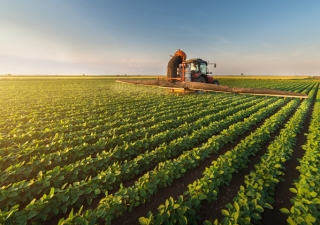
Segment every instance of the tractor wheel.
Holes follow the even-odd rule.
[[[196,80],[195,78],[195,82],[203,83],[207,83],[206,78],[202,76],[198,77]]]
[[[218,80],[214,80],[213,79],[212,84],[220,85],[219,81]]]

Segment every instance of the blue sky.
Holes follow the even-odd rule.
[[[27,0],[0,0],[0,74],[90,74],[94,75],[119,74],[147,74],[162,75],[166,74],[166,67],[171,55],[179,49],[185,50],[188,58],[200,57],[211,62],[217,63],[217,68],[210,68],[214,75],[238,75],[242,73],[246,75],[320,75],[320,1],[316,0],[303,1],[299,0],[268,1],[254,0],[169,1],[125,0]]]

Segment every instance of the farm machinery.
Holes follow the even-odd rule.
[[[208,74],[212,74],[213,73],[209,72],[207,67],[209,63],[199,58],[192,58],[187,60],[185,52],[179,49],[171,58],[168,63],[167,70],[167,80],[171,81],[184,81],[215,84],[219,85],[219,81],[214,79]],[[214,67],[216,67],[216,64],[214,64]]]
[[[195,58],[187,59],[185,52],[179,49],[171,58],[168,63],[167,70],[167,74],[166,79],[138,80],[116,80],[116,82],[123,83],[135,84],[137,85],[154,86],[161,88],[169,89],[172,92],[178,92],[189,93],[202,91],[205,92],[216,92],[231,93],[253,95],[287,97],[300,98],[300,99],[309,97],[305,94],[300,93],[285,91],[275,90],[271,89],[251,88],[243,88],[226,86],[220,85],[219,81],[215,79],[209,74],[213,74],[208,71],[208,62],[199,58]],[[216,64],[213,66],[216,67]]]

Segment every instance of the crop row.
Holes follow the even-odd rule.
[[[280,211],[288,215],[287,223],[292,224],[316,224],[320,219],[320,176],[320,171],[319,167],[320,159],[319,155],[320,145],[320,137],[319,133],[320,121],[320,89],[318,88],[316,100],[314,107],[307,137],[307,143],[301,147],[306,151],[303,157],[300,161],[300,166],[297,167],[300,173],[299,179],[294,182],[295,187],[289,190],[296,195],[290,200],[293,204],[290,209],[282,208]]]
[[[72,115],[64,115],[59,112],[60,118],[57,123],[47,124],[47,122],[53,119],[46,115],[45,118],[39,117],[38,112],[34,112],[36,116],[29,113],[30,119],[28,122],[23,124],[27,127],[16,126],[18,125],[13,126],[7,136],[7,142],[1,141],[0,143],[0,147],[3,147],[12,143],[18,144],[22,144],[31,139],[39,138],[44,139],[52,137],[57,133],[70,133],[70,127],[72,127],[73,133],[77,131],[81,131],[86,128],[94,129],[97,127],[95,126],[108,125],[102,129],[108,129],[134,122],[137,118],[144,120],[151,115],[144,113],[147,111],[156,117],[162,114],[166,113],[166,109],[172,109],[176,108],[183,109],[182,105],[172,104],[178,99],[169,99],[165,102],[161,101],[157,102],[158,98],[152,103],[142,101],[126,106],[120,105],[112,108],[116,112],[111,116],[109,110],[111,106],[110,105],[102,106],[97,109],[97,106],[93,109],[87,107],[81,111],[89,110],[86,116],[82,116],[74,114]],[[193,106],[195,99],[193,98],[184,99],[185,109],[189,109],[192,104]],[[54,112],[56,113],[57,107],[53,109],[48,109],[45,113],[49,115]],[[200,99],[199,104],[205,103],[209,105],[209,101],[205,99]],[[9,121],[7,119],[5,126],[0,126],[7,130]],[[122,112],[126,112],[125,118],[122,118]],[[17,132],[18,128],[21,132],[21,135]],[[29,123],[34,125],[33,126],[25,125]],[[68,112],[68,109],[63,108],[63,110]],[[212,101],[216,101],[216,99],[211,99]],[[0,131],[0,133],[4,133],[4,131]]]
[[[0,173],[0,180],[3,185],[17,182],[18,180],[29,179],[37,175],[37,171],[48,171],[47,173],[52,174],[47,170],[49,169],[53,170],[55,165],[63,166],[76,161],[76,164],[88,164],[92,161],[96,162],[102,158],[114,158],[113,162],[120,157],[114,157],[117,153],[126,150],[132,152],[131,156],[156,145],[164,141],[171,141],[170,131],[173,128],[188,124],[203,118],[208,122],[210,122],[210,115],[218,112],[224,108],[224,105],[232,100],[236,100],[230,104],[234,107],[238,103],[244,102],[248,104],[253,104],[255,102],[247,101],[254,98],[246,98],[239,101],[237,97],[219,102],[222,104],[217,104],[215,108],[208,109],[208,108],[200,109],[197,111],[180,117],[180,119],[176,121],[176,115],[168,113],[167,118],[154,125],[135,132],[130,132],[126,135],[114,136],[110,138],[100,138],[99,141],[91,145],[83,143],[75,146],[71,149],[67,148],[61,151],[46,155],[45,154],[41,160],[36,160],[39,158],[32,159],[27,165],[23,162],[11,166],[4,171]],[[157,133],[165,139],[156,141],[153,146],[150,142],[150,139],[158,139]],[[193,130],[187,130],[180,134],[179,135],[180,129],[177,129],[174,136],[187,134]],[[137,152],[130,150],[133,149],[139,149],[139,151]],[[85,159],[84,157],[89,154],[93,154]],[[92,156],[96,152],[97,153],[95,157]],[[136,139],[141,139],[141,141],[136,141]],[[122,157],[121,160],[127,159]],[[77,159],[81,159],[79,163]],[[223,112],[229,112],[227,110]]]
[[[165,187],[171,184],[173,180],[180,177],[189,170],[199,165],[199,163],[211,154],[218,151],[220,149],[226,144],[234,140],[237,136],[241,135],[265,117],[269,115],[278,107],[283,103],[283,100],[278,100],[277,102],[270,104],[266,107],[261,109],[244,120],[233,124],[229,128],[224,130],[218,135],[213,136],[205,143],[200,147],[193,148],[192,150],[186,151],[176,159],[161,162],[153,171],[148,172],[139,178],[132,187],[122,188],[113,195],[106,195],[106,197],[100,201],[99,206],[94,211],[88,210],[84,214],[78,213],[77,216],[67,218],[66,221],[79,220],[88,220],[92,222],[99,218],[110,224],[111,220],[126,211],[131,211],[133,207],[137,206],[150,200],[153,195],[161,188]],[[240,115],[249,113],[246,110],[242,110]]]
[[[14,156],[17,160],[22,161],[35,155],[44,151],[48,154],[57,149],[64,147],[69,147],[80,140],[91,138],[88,140],[92,142],[100,136],[106,135],[111,136],[124,133],[128,130],[138,129],[146,123],[155,122],[152,118],[164,117],[169,111],[182,111],[182,113],[186,113],[190,112],[191,108],[195,103],[196,98],[191,101],[184,101],[185,108],[180,103],[170,107],[171,100],[165,104],[158,104],[154,107],[145,109],[144,107],[137,105],[135,110],[128,110],[124,118],[117,114],[118,115],[111,117],[104,113],[102,118],[98,118],[89,114],[85,117],[71,117],[75,124],[71,123],[70,119],[65,119],[61,120],[57,123],[51,123],[56,126],[52,128],[35,124],[35,121],[30,122],[34,126],[29,126],[25,129],[16,126],[6,137],[4,136],[0,142],[0,147],[4,148],[5,146],[6,151],[2,150],[0,153],[3,156],[7,156],[2,159],[5,163],[7,158]],[[210,103],[207,99],[203,99],[198,102],[199,106],[206,107]],[[211,99],[212,103],[218,102],[217,98]],[[119,112],[125,112],[127,111],[119,108]],[[100,135],[101,131],[109,131],[107,132]],[[98,137],[94,137],[93,133],[98,134]],[[45,145],[46,149],[38,148]],[[37,141],[28,142],[33,139],[37,140]],[[61,142],[66,145],[61,147]],[[20,156],[26,156],[23,158]]]
[[[14,106],[15,101],[10,100],[4,111],[13,106],[17,109],[15,113],[7,116],[14,123],[18,124],[17,129],[11,134],[16,135],[14,151],[19,150],[22,157],[10,161],[14,166],[9,169],[12,173],[8,176],[4,175],[3,180],[8,186],[2,189],[1,205],[7,208],[1,212],[0,221],[20,223],[45,220],[52,217],[58,213],[69,211],[71,206],[76,209],[80,207],[83,201],[87,200],[89,204],[99,193],[115,188],[124,181],[151,168],[156,164],[169,158],[174,157],[206,140],[207,138],[241,119],[231,119],[243,114],[241,109],[246,108],[250,114],[274,101],[269,98],[261,102],[262,98],[240,96],[244,101],[233,95],[229,95],[221,101],[223,94],[202,95],[190,97],[171,96],[171,98],[183,100],[183,106],[175,103],[169,108],[166,100],[160,101],[158,105],[154,102],[163,95],[150,97],[149,90],[137,98],[127,98],[117,102],[113,99],[105,101],[99,93],[87,93],[79,102],[77,96],[68,96],[62,102],[56,97],[60,95],[46,96],[56,98],[52,101],[56,105],[51,109],[45,105],[41,108],[40,100],[29,101],[28,97],[22,98],[26,105]],[[214,105],[214,109],[223,108],[227,103],[230,108],[239,110],[239,114],[228,116],[208,108],[210,104]],[[112,138],[118,136],[119,143],[111,144],[109,148],[105,148],[107,135]],[[173,117],[162,123],[155,119],[165,114],[168,118],[168,109]],[[49,149],[52,153],[53,159],[48,161],[43,160],[44,152]],[[37,146],[38,153],[32,156],[31,146]],[[110,129],[105,132],[106,121],[103,116],[108,118]],[[195,113],[190,114],[191,111],[204,113],[198,119]],[[5,140],[7,134],[1,133],[0,142]],[[131,139],[121,133],[132,133]],[[141,106],[138,110],[138,114],[133,111],[137,105]],[[295,88],[305,88],[306,86],[296,84]],[[199,101],[203,103],[196,106],[191,103]],[[60,154],[62,150],[66,150],[63,154],[56,158],[56,153]],[[178,112],[179,116],[174,117],[173,109]],[[122,107],[120,103],[128,103],[128,107]],[[30,181],[15,182],[26,178]],[[33,124],[28,131],[27,123]],[[25,206],[25,201],[29,201],[34,198],[29,204]],[[164,130],[157,130],[158,126],[162,126]],[[35,141],[28,140],[28,137],[35,138]],[[38,108],[40,113],[31,111]],[[248,104],[240,104],[240,102],[248,101]],[[63,128],[63,132],[59,133],[59,127]],[[137,125],[129,121],[138,121]],[[103,106],[108,101],[108,108]],[[14,158],[15,154],[11,153],[10,157]],[[59,124],[55,130],[55,122]],[[236,112],[228,111],[229,115]],[[45,150],[40,147],[47,145]],[[29,168],[24,166],[29,162]],[[147,100],[142,104],[141,99]],[[255,103],[257,107],[250,107]],[[22,143],[25,139],[29,143]],[[5,157],[7,153],[1,151]],[[31,103],[28,109],[27,102]],[[114,122],[109,119],[115,118]],[[227,101],[227,98],[234,102]],[[137,93],[135,89],[132,93]],[[75,102],[68,105],[71,101]],[[98,217],[103,220],[106,218]]]
[[[44,101],[43,95],[34,92],[32,97],[37,99],[23,99],[24,96],[20,96],[21,90],[13,98],[3,103],[0,110],[2,117],[0,124],[0,144],[2,135],[5,140],[17,142],[19,135],[24,135],[23,140],[30,140],[28,132],[37,131],[42,135],[44,130],[48,130],[45,135],[56,128],[61,128],[66,127],[66,129],[74,130],[81,129],[81,125],[90,121],[94,123],[95,119],[103,121],[113,119],[126,119],[129,113],[138,115],[135,109],[143,109],[151,111],[162,106],[168,107],[173,106],[175,102],[182,98],[178,96],[167,96],[150,94],[146,96],[139,94],[135,94],[125,99],[125,94],[118,91],[114,92],[109,92],[104,95],[104,92],[98,93],[97,88],[95,83],[94,91],[87,94],[91,99],[93,95],[92,101],[86,99],[86,94],[79,90],[71,95],[67,95],[54,91],[54,99],[57,101]],[[183,98],[187,105],[190,99],[195,101],[195,97]],[[27,92],[31,92],[30,88],[23,87]],[[4,93],[5,97],[10,94],[10,90]],[[44,89],[50,92],[47,87],[41,88],[40,93]],[[4,112],[4,108],[8,108],[8,113]],[[100,98],[94,98],[97,94]],[[66,98],[66,96],[72,96],[72,98]],[[11,102],[16,104],[8,104]],[[53,132],[52,136],[56,135]]]
[[[203,177],[188,186],[188,190],[175,201],[171,197],[167,199],[164,205],[159,206],[158,211],[159,211],[155,216],[150,212],[147,217],[140,217],[140,224],[196,224],[198,219],[196,214],[200,207],[201,201],[205,199],[210,202],[216,199],[219,189],[219,185],[228,184],[232,178],[232,174],[238,170],[246,167],[250,155],[254,155],[257,151],[261,149],[262,144],[271,139],[271,135],[283,122],[288,115],[298,103],[298,99],[294,99],[291,103],[267,120],[265,122],[262,126],[253,133],[245,138],[246,139],[239,144],[233,149],[229,151],[212,163],[212,166],[206,169]]]
[[[208,202],[215,201],[219,191],[219,187],[230,182],[234,173],[247,166],[249,156],[254,154],[261,149],[262,145],[271,139],[271,134],[280,126],[290,113],[298,104],[298,100],[293,100],[269,118],[264,121],[263,125],[248,136],[233,149],[228,151],[223,155],[219,156],[217,160],[213,161],[210,167],[206,168],[203,174],[203,177],[188,185],[188,189],[176,200],[170,198],[166,200],[165,204],[158,206],[158,212],[155,216],[150,212],[147,217],[140,218],[141,224],[165,224],[170,223],[174,224],[178,223],[185,224],[189,224],[196,223],[197,219],[196,215],[199,210],[201,205],[201,201],[206,199]]]
[[[286,81],[272,80],[256,80],[253,82],[247,81],[249,80],[229,79],[221,79],[221,83],[224,85],[236,86],[240,87],[257,88],[267,88],[288,91],[300,92],[307,88],[310,85],[314,84],[314,82],[306,81],[299,81],[299,82],[287,80]]]
[[[224,217],[221,224],[248,224],[257,223],[261,218],[261,213],[264,212],[264,208],[272,209],[272,205],[275,201],[273,197],[276,185],[280,181],[285,169],[284,164],[286,161],[290,159],[297,139],[297,135],[301,130],[311,103],[312,98],[315,93],[313,89],[309,94],[310,98],[303,101],[295,113],[287,123],[280,133],[268,147],[266,153],[261,158],[261,162],[255,165],[255,170],[250,172],[251,173],[245,176],[245,186],[240,186],[237,196],[233,199],[233,203],[226,204],[227,209],[221,210]],[[214,224],[218,224],[217,220]]]
[[[28,123],[37,125],[33,129],[41,132],[45,128],[55,128],[55,124],[61,126],[67,124],[77,129],[79,118],[85,118],[90,121],[90,115],[95,115],[92,119],[97,118],[106,119],[117,118],[121,118],[122,116],[121,112],[129,112],[134,113],[134,108],[147,108],[151,110],[159,106],[159,102],[163,101],[159,95],[159,97],[153,96],[155,101],[149,101],[144,97],[135,97],[136,100],[130,102],[130,104],[121,104],[121,100],[116,106],[114,100],[111,104],[104,97],[102,102],[97,104],[93,103],[89,104],[81,98],[75,100],[73,99],[66,99],[68,100],[61,99],[61,103],[43,104],[30,104],[28,101],[28,107],[20,107],[23,105],[19,104],[15,106],[9,105],[10,112],[6,115],[2,108],[3,118],[0,128],[0,133],[8,134],[10,138],[17,139],[18,131],[25,131],[29,129]],[[167,102],[174,102],[174,98],[170,99],[168,97]],[[21,106],[16,109],[15,108],[16,106]],[[143,101],[139,99],[145,99]],[[26,133],[24,132],[20,134]]]
[[[146,150],[155,148],[162,143],[171,141],[182,136],[187,137],[197,133],[201,134],[205,131],[210,133],[213,132],[212,128],[219,128],[231,125],[233,120],[227,120],[220,124],[220,120],[235,113],[239,110],[243,110],[249,106],[255,105],[260,100],[258,99],[248,102],[244,98],[242,105],[240,100],[238,103],[239,105],[235,107],[231,107],[225,110],[221,110],[225,106],[218,106],[214,109],[216,113],[205,116],[207,111],[203,113],[203,117],[201,117],[201,113],[194,114],[191,118],[189,114],[186,119],[196,120],[195,122],[190,124],[186,123],[175,129],[171,130],[167,130],[151,137],[150,138],[146,137],[140,140],[120,146],[117,146],[113,151],[101,153],[98,157],[94,158],[89,157],[78,162],[62,167],[57,167],[52,170],[48,171],[44,174],[41,171],[38,175],[37,180],[23,181],[15,183],[7,187],[3,187],[1,194],[6,201],[0,199],[7,207],[21,202],[21,198],[18,196],[9,197],[11,193],[20,193],[23,189],[25,197],[24,201],[29,201],[41,193],[49,192],[51,186],[59,187],[66,183],[71,183],[97,173],[97,170],[102,171],[106,169],[111,165],[116,162],[129,159],[134,156],[144,153]],[[165,149],[168,144],[163,144],[157,148],[160,149]],[[198,137],[193,137],[196,142]],[[232,106],[236,103],[231,103],[230,106]],[[200,116],[198,120],[194,119]],[[4,196],[9,196],[5,198]]]
[[[177,142],[174,142],[167,146],[163,145],[159,148],[149,153],[148,152],[144,155],[140,156],[133,160],[123,164],[120,168],[120,164],[114,164],[109,167],[107,171],[102,172],[95,177],[86,181],[77,182],[72,186],[67,187],[63,190],[57,188],[54,192],[58,192],[54,195],[44,195],[40,200],[29,205],[22,212],[16,213],[16,216],[28,212],[27,208],[36,208],[40,216],[46,216],[50,212],[54,210],[57,213],[60,209],[65,212],[67,206],[76,202],[79,197],[83,200],[93,198],[102,191],[106,191],[112,189],[112,183],[116,182],[119,183],[125,178],[131,178],[140,170],[145,169],[144,167],[148,165],[151,160],[164,160],[171,155],[174,155],[174,150],[178,153],[185,149],[187,150],[190,144],[198,142],[200,136],[204,137],[209,135],[216,130],[218,131],[232,124],[246,115],[248,115],[256,109],[265,106],[271,102],[270,100],[257,104],[249,109],[244,109],[232,116],[225,119],[225,122],[220,125],[220,121],[214,122],[204,129],[208,131],[205,135],[202,129],[198,131],[193,135],[187,136],[183,139]],[[168,151],[170,149],[171,149],[164,158],[159,157]],[[44,208],[40,212],[39,211],[40,208]],[[58,180],[57,176],[54,180]],[[46,204],[43,203],[45,200]]]
[[[60,132],[55,134],[48,144],[47,140],[45,143],[38,141],[35,143],[26,143],[19,147],[21,151],[14,150],[15,146],[6,150],[11,152],[6,156],[0,159],[2,169],[9,165],[18,162],[22,163],[24,161],[29,162],[31,164],[39,159],[45,157],[42,155],[47,155],[47,157],[52,158],[48,154],[55,154],[59,149],[61,157],[63,157],[63,151],[65,148],[67,153],[64,157],[68,157],[69,163],[74,157],[69,158],[68,154],[73,154],[72,147],[79,145],[83,145],[87,144],[89,146],[99,141],[100,138],[104,138],[106,142],[113,143],[109,139],[117,137],[117,140],[121,139],[122,141],[124,134],[128,139],[130,132],[141,136],[145,136],[145,134],[141,135],[141,132],[149,132],[148,130],[144,131],[144,127],[151,127],[162,121],[169,121],[167,120],[179,116],[178,112],[182,112],[182,115],[187,115],[194,112],[193,107],[188,107],[188,103],[185,111],[180,108],[182,107],[163,110],[157,113],[149,112],[146,117],[136,119],[134,123],[131,120],[129,115],[122,125],[118,124],[117,127],[114,122],[106,122],[105,125],[97,126],[93,129],[83,127],[82,131],[66,133]],[[204,111],[208,106],[209,102],[199,102],[198,106],[199,111]],[[82,154],[81,156],[84,157],[89,154],[92,155],[96,152],[94,146],[92,151],[86,151],[86,155]],[[224,101],[222,98],[222,104],[230,101],[232,99],[227,97]],[[85,122],[85,118],[82,118],[81,124]],[[51,168],[54,164],[54,161],[50,164]],[[195,105],[192,101],[189,106]],[[175,125],[172,121],[170,124]],[[151,117],[149,113],[153,113]],[[136,132],[136,130],[140,130],[140,132]],[[96,150],[99,152],[100,148]],[[146,114],[145,110],[142,111]],[[148,114],[150,118],[147,118]]]

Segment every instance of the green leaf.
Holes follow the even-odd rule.
[[[199,195],[199,200],[203,200],[206,199],[206,195],[202,193]]]
[[[169,203],[168,198],[165,202],[166,209],[167,207],[168,209]]]
[[[314,198],[315,197],[317,196],[317,193],[313,191],[311,193],[310,191],[310,196]]]
[[[286,208],[281,208],[280,211],[281,212],[285,214],[290,214],[290,211]]]
[[[54,187],[51,187],[49,195],[52,196],[50,195],[54,195],[55,189]]]
[[[228,211],[224,209],[222,210],[221,211],[221,212],[224,216],[229,217],[230,217],[230,215]]]
[[[62,200],[61,198],[62,202],[65,202],[69,200],[69,196],[67,195],[62,195]]]
[[[15,222],[18,224],[26,224],[27,220],[27,216],[23,214],[21,215],[20,215],[17,217]]]
[[[293,188],[288,189],[293,193],[297,193],[297,189]]]
[[[154,223],[155,224],[162,224],[163,222],[163,216],[162,215],[158,215],[155,220]]]
[[[61,188],[62,190],[69,184],[67,183],[66,183],[62,185]]]
[[[97,187],[94,191],[95,194],[97,195],[101,193],[100,189],[98,188]]]
[[[229,203],[225,205],[227,207],[225,208],[232,209],[233,209],[233,207],[231,203]]]
[[[302,217],[298,217],[296,220],[298,224],[306,222],[305,221]]]
[[[171,197],[169,197],[169,205],[172,206],[174,205],[174,199]]]
[[[18,192],[11,192],[8,197],[14,197],[18,196]]]
[[[188,221],[186,217],[184,216],[183,216],[179,218],[179,224],[183,225],[187,225],[188,223]]]
[[[144,217],[140,217],[139,220],[140,224],[143,225],[149,225],[149,219]]]
[[[254,196],[254,193],[250,190],[248,191],[247,191],[246,195],[250,197]]]
[[[270,203],[265,203],[263,206],[264,208],[273,209],[272,205],[268,204]]]
[[[69,217],[67,218],[72,219],[74,218],[74,210],[73,207],[70,213],[69,212]]]
[[[39,213],[37,211],[33,210],[29,212],[27,217],[28,219],[28,220],[37,215]]]
[[[63,219],[65,218],[61,218],[58,222],[58,225],[63,225],[65,220]]]
[[[215,187],[215,184],[216,183],[212,182],[209,184],[209,188],[212,189]]]
[[[312,214],[308,214],[305,218],[306,222],[311,223],[315,223],[316,222],[316,218],[311,215]]]
[[[180,207],[180,204],[174,204],[173,208],[176,209]]]
[[[274,198],[273,198],[269,196],[269,197],[266,198],[267,202],[271,204],[273,204],[275,202]]]
[[[250,215],[252,216],[251,217],[257,220],[261,219],[261,217],[258,213],[254,213]]]
[[[49,181],[46,181],[42,184],[46,187],[49,187],[51,185]]]
[[[86,188],[84,193],[86,194],[90,194],[91,193],[93,189],[90,187],[88,187]]]
[[[145,190],[141,190],[140,193],[143,198],[147,197],[146,196],[146,194]]]
[[[235,208],[238,213],[240,210],[239,204],[236,202],[234,202],[234,208]]]
[[[297,223],[290,217],[288,217],[287,221],[289,225],[297,225]]]
[[[88,220],[87,222],[84,218],[77,216],[74,220],[73,222],[76,224],[82,224],[83,225],[88,224]]]
[[[212,225],[211,221],[207,220],[206,219],[203,223],[203,225]]]
[[[264,211],[263,207],[259,205],[256,205],[255,208],[259,213],[260,211],[260,213]]]

